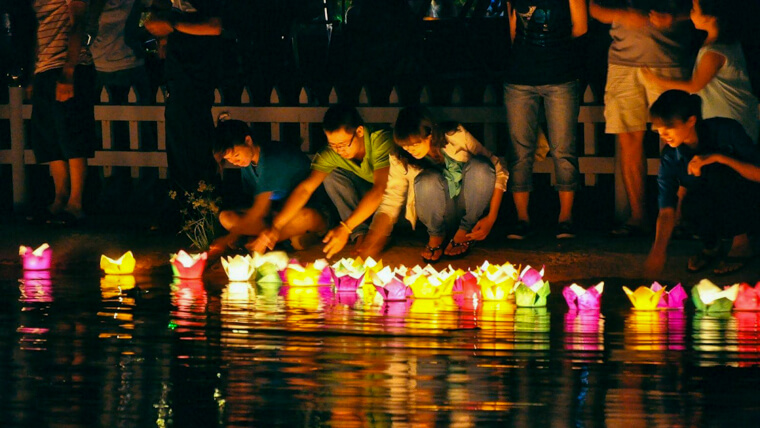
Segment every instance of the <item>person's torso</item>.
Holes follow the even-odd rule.
[[[758,126],[757,100],[753,94],[747,70],[746,62],[740,43],[728,44],[715,44],[701,48],[697,57],[697,65],[706,52],[713,51],[725,56],[725,63],[707,85],[697,93],[702,99],[702,112],[705,119],[716,117],[726,117],[739,121],[753,140],[757,140]]]
[[[272,192],[271,200],[281,200],[286,198],[298,184],[307,178],[310,173],[310,162],[307,156],[295,146],[280,142],[273,142],[262,145],[257,166],[250,165],[242,169],[241,174],[245,190],[250,193],[255,194],[266,192]]]
[[[113,72],[136,67],[143,64],[143,60],[137,56],[133,48],[128,45],[126,40],[125,29],[132,10],[140,0],[107,0],[99,17],[97,35],[92,42],[90,49],[96,69],[103,72]]]
[[[516,16],[515,40],[512,45],[508,62],[506,79],[509,83],[533,85],[564,83],[578,78],[579,64],[576,43],[572,37],[572,23],[568,0],[512,0],[511,4]]]
[[[35,65],[35,73],[39,73],[64,66],[66,62],[70,31],[72,27],[71,17],[69,4],[72,0],[34,0],[34,9],[38,23],[37,34],[37,55]],[[89,61],[88,51],[83,47],[79,62],[83,64]]]
[[[679,67],[687,67],[691,65],[690,50],[693,33],[693,24],[687,20],[680,20],[669,29],[658,29],[650,24],[642,28],[636,29],[627,28],[616,22],[612,24],[610,31],[612,42],[610,46],[608,59],[610,64],[640,67],[645,66],[662,68]]]

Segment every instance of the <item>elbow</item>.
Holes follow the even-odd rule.
[[[221,35],[223,29],[221,19],[219,18],[211,18],[209,21],[209,35],[216,36],[217,36]]]

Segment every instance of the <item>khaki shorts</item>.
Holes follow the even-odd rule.
[[[644,79],[640,67],[609,64],[607,81],[604,100],[605,104],[605,109],[604,113],[606,125],[605,132],[609,134],[616,134],[646,130],[649,119],[649,108],[664,91],[659,87]],[[682,68],[652,68],[654,73],[667,78],[682,79],[685,75]]]

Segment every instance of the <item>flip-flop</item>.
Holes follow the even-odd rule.
[[[425,250],[430,251],[432,257],[430,258],[422,257],[422,258],[425,263],[432,264],[437,262],[440,261],[444,254],[443,248],[442,244],[435,247],[432,247],[428,245],[425,246]],[[437,251],[438,252],[439,250],[441,253],[440,257],[434,258]]]
[[[444,250],[444,255],[449,259],[460,259],[468,255],[472,246],[474,241],[470,240],[461,242],[456,242],[452,239],[448,245],[452,246],[450,248],[466,247],[465,250],[457,254],[450,255],[445,253]]]
[[[699,272],[703,270],[715,260],[717,259],[719,253],[707,253],[701,250],[700,253],[690,257],[687,264],[687,271],[693,273]]]
[[[713,273],[717,275],[726,275],[738,271],[744,267],[748,263],[752,256],[727,256],[722,259],[714,269]]]

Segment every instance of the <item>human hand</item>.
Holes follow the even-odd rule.
[[[167,36],[174,31],[171,23],[167,20],[158,17],[154,14],[150,13],[144,24],[146,30],[154,36],[162,38]]]
[[[673,14],[654,11],[652,10],[649,14],[649,22],[656,28],[661,29],[665,29],[671,27],[674,21],[674,17]]]
[[[487,237],[491,230],[495,222],[495,218],[493,219],[489,217],[491,216],[487,216],[478,221],[470,233],[466,234],[466,238],[469,240],[474,240],[479,241],[483,240]]]
[[[264,254],[268,249],[272,250],[278,241],[280,233],[279,229],[274,228],[270,228],[261,232],[254,242],[246,245],[246,248],[250,251],[259,253]]]
[[[642,28],[648,26],[650,23],[650,17],[640,11],[633,9],[627,9],[629,10],[622,11],[617,20],[621,25],[627,28],[634,29]]]
[[[238,238],[238,236],[233,234],[229,234],[224,236],[223,236],[216,239],[210,244],[208,254],[208,259],[214,259],[221,256],[230,249],[234,245]]]
[[[716,162],[716,156],[711,154],[712,155],[701,156],[703,155],[695,155],[689,163],[687,167],[687,171],[689,175],[692,175],[697,177],[701,176],[701,171],[702,167]]]
[[[326,244],[323,251],[328,259],[343,249],[347,243],[350,236],[348,229],[342,225],[341,225],[329,231],[324,237],[322,242]]]

